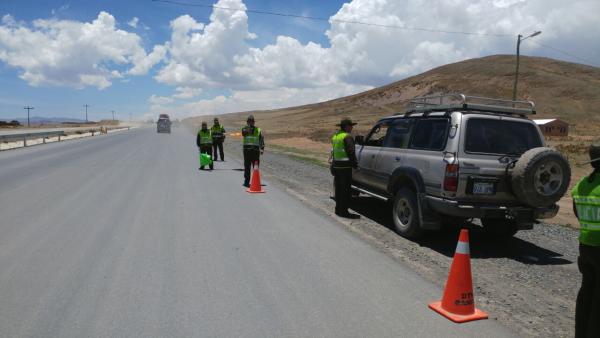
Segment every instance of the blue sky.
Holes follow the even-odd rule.
[[[459,0],[452,4],[431,0],[276,1],[272,0],[180,0],[186,2],[267,11],[407,27],[423,27],[443,30],[477,32],[485,36],[434,33],[301,19],[162,3],[149,0],[63,1],[4,0],[0,4],[0,120],[25,115],[24,105],[35,106],[34,116],[84,117],[84,104],[90,104],[90,119],[110,118],[110,110],[116,110],[118,117],[151,117],[161,112],[184,116],[287,106],[324,100],[365,90],[412,75],[446,63],[492,54],[513,52],[515,35],[541,29],[544,33],[534,40],[585,58],[577,59],[534,44],[523,44],[524,53],[600,65],[600,35],[597,31],[595,13],[600,12],[600,2],[580,0],[567,3],[557,0]],[[507,37],[490,37],[485,34],[503,34]]]
[[[131,78],[127,84],[117,81],[109,88],[102,90],[92,87],[77,89],[66,87],[45,86],[33,87],[18,78],[18,70],[0,62],[0,119],[18,117],[24,113],[23,106],[28,105],[36,107],[31,115],[40,116],[60,116],[81,118],[84,114],[84,104],[89,104],[90,118],[96,119],[109,118],[111,109],[126,113],[120,118],[128,118],[130,113],[137,116],[148,111],[148,97],[153,94],[160,95],[168,95],[174,91],[172,87],[158,83],[149,76]],[[124,29],[136,32],[143,38],[144,47],[150,48],[154,45],[168,41],[171,33],[169,26],[170,21],[182,15],[189,14],[201,22],[207,22],[212,11],[208,8],[181,6],[142,0],[70,1],[4,0],[0,5],[0,15],[11,14],[15,19],[28,22],[42,18],[52,18],[89,22],[95,19],[100,11],[108,11],[119,21],[118,25]],[[249,28],[260,37],[251,43],[259,48],[271,42],[280,34],[293,36],[304,42],[313,41],[326,45],[328,41],[323,33],[327,28],[327,22],[297,20],[269,15],[250,14],[256,18],[250,21]],[[329,17],[337,11],[343,2],[335,0],[321,1],[316,0],[306,1],[291,0],[293,1],[246,1],[247,7],[260,10],[295,13],[321,17]],[[138,28],[129,27],[126,23],[135,17],[140,18]],[[203,96],[227,93],[227,88],[212,90]],[[208,4],[212,2],[198,2]]]

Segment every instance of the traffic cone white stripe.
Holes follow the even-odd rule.
[[[470,253],[469,243],[467,242],[465,242],[459,241],[456,248],[456,253],[469,255]]]

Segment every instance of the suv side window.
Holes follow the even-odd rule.
[[[384,141],[384,147],[405,149],[408,148],[409,143],[411,135],[412,128],[414,124],[414,120],[404,119],[398,119],[393,121],[388,129],[386,137]]]
[[[449,121],[445,118],[433,118],[429,119],[419,119],[414,129],[411,140],[410,148],[415,149],[438,151],[440,151],[444,149],[448,132]]]
[[[367,137],[364,144],[365,146],[382,147],[384,142],[385,137],[387,133],[389,125],[389,121],[385,121],[380,123],[375,126]]]

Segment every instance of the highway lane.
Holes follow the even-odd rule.
[[[512,336],[511,332],[492,320],[455,325],[428,309],[427,303],[440,297],[443,291],[349,233],[333,219],[308,208],[289,194],[265,181],[267,194],[253,195],[244,192],[240,162],[218,162],[213,172],[198,170],[195,136],[180,127],[171,134],[156,134],[153,129],[142,129],[101,137],[9,151],[0,153],[0,336],[51,337],[114,337],[118,336],[163,337],[203,336],[296,337],[336,336],[347,337],[429,337]]]

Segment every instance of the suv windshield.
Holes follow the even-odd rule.
[[[537,129],[532,123],[528,123],[494,119],[486,119],[470,118],[467,125],[465,152],[472,153],[499,154],[521,154],[530,149],[543,146]]]

